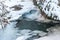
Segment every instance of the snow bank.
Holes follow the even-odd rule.
[[[36,40],[60,40],[60,27],[58,26],[56,27],[50,28],[49,30],[53,32],[48,32],[50,33],[46,36],[42,37],[38,39],[33,39]]]
[[[21,36],[16,39],[17,40],[25,40],[31,36]]]
[[[37,21],[40,15],[39,15],[39,12],[37,8],[35,8],[35,6],[33,5],[32,1],[29,0],[29,1],[25,0],[24,2],[21,2],[17,0],[11,0],[10,2],[9,0],[6,1],[5,2],[4,4],[9,7],[7,7],[7,10],[9,10],[10,12],[9,14],[7,14],[7,17],[11,16],[11,19],[10,20],[16,20],[20,18],[21,19],[20,17],[24,18],[22,16],[23,14],[26,14],[26,16],[25,17],[28,18],[26,20],[30,20],[31,19],[31,20],[37,19]],[[14,8],[11,9],[10,7],[15,6],[15,5],[22,5],[22,9],[17,11],[14,11]],[[30,13],[31,10],[33,13]],[[36,10],[35,12],[34,10]],[[29,13],[27,14],[27,13]],[[34,11],[34,12],[33,11]]]

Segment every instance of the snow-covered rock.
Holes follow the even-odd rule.
[[[60,26],[56,26],[49,29],[50,30],[49,34],[45,36],[38,39],[33,39],[36,40],[60,40]]]
[[[21,36],[16,39],[17,40],[25,40],[31,36]]]

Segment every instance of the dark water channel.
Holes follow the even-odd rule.
[[[42,23],[35,21],[29,21],[21,20],[23,21],[18,21],[17,26],[19,30],[26,29],[34,30],[38,30],[46,32],[46,29],[51,27],[56,25],[52,23]]]

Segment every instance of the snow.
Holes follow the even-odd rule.
[[[2,29],[1,25],[0,24],[0,29]]]
[[[56,21],[57,20],[60,20],[60,7],[58,5],[59,1],[58,3],[58,0],[45,0],[45,1],[42,6],[43,9],[42,10],[47,14],[49,15],[47,16],[51,16],[51,12],[53,15],[52,18],[55,14],[57,17]],[[46,7],[46,11],[45,9]],[[48,11],[48,9],[49,9],[49,10]]]
[[[10,17],[11,16],[11,19],[9,19],[9,21],[12,21],[12,20],[22,19],[20,17],[22,17],[23,14],[28,14],[25,16],[27,19],[26,20],[30,20],[31,19],[31,20],[35,20],[35,19],[40,21],[40,20],[44,20],[44,18],[43,17],[40,17],[41,15],[39,15],[39,12],[37,8],[35,8],[35,6],[33,5],[32,1],[29,0],[25,0],[25,2],[21,2],[21,0],[11,0],[9,1],[9,0],[7,0],[4,3],[6,6],[9,6],[7,8],[8,11],[10,11],[10,13],[8,13],[6,17]],[[59,40],[60,39],[60,31],[59,31],[60,29],[58,30],[58,28],[55,31],[53,30],[53,33],[51,33],[48,36],[44,36],[45,35],[47,34],[41,31],[38,31],[36,30],[31,32],[31,30],[20,30],[20,34],[17,34],[17,35],[21,35],[19,37],[18,36],[16,40],[26,40],[27,38],[31,37],[31,36],[36,34],[39,33],[40,36],[44,36],[44,37],[42,37],[38,39],[34,39],[34,40]],[[44,2],[44,5],[41,6],[43,7],[43,11],[47,14],[48,14],[49,17],[51,15],[51,12],[53,14],[53,17],[54,15],[57,15],[59,20],[60,20],[60,7],[57,4],[58,4],[58,1],[57,0],[51,0],[51,2],[49,2],[50,0],[47,0]],[[7,25],[6,29],[4,29],[4,31],[2,30],[2,32],[0,34],[1,36],[0,37],[2,37],[2,38],[0,38],[0,40],[8,40],[9,39],[9,40],[12,40],[12,38],[16,38],[16,29],[14,29],[14,27],[16,25],[16,22],[11,23],[11,22]],[[23,5],[21,10],[17,11],[12,10],[15,8],[13,8],[12,9],[10,7],[14,6],[14,5]],[[29,14],[29,13],[31,10],[37,10],[35,12],[33,11],[34,12]],[[50,8],[48,12],[48,8],[45,7],[47,6],[48,3],[48,7],[50,5]],[[2,28],[0,24],[0,29]],[[52,10],[52,8],[55,8]],[[30,36],[30,34],[33,34]],[[2,2],[3,0],[1,0]],[[31,33],[29,33],[30,31]],[[3,35],[1,35],[3,33]],[[46,11],[45,8],[46,8]],[[41,18],[39,19],[39,18]],[[12,35],[14,35],[12,36]],[[49,3],[48,2],[49,2]],[[43,18],[43,19],[42,18]],[[55,29],[55,28],[54,28]],[[10,36],[11,36],[11,37]],[[2,38],[3,38],[3,39]],[[8,38],[8,39],[7,39]],[[15,40],[15,39],[14,40]]]
[[[55,36],[51,36],[43,37],[39,39],[34,39],[37,40],[59,40],[60,39],[60,35],[53,35]]]
[[[10,12],[7,16],[11,16],[12,18],[10,20],[15,20],[22,16],[24,13],[29,12],[29,11],[34,9],[35,10],[35,7],[32,2],[18,2],[13,0],[11,1],[6,1],[4,4],[7,6],[8,6],[9,9],[8,9]],[[10,9],[10,7],[14,6],[14,5],[19,5],[20,4],[20,5],[23,5],[22,9],[18,11],[13,11],[13,9]],[[37,13],[36,13],[34,15],[32,14],[32,15],[28,16],[29,19],[32,19],[33,17],[35,17],[35,20],[38,15],[37,15]],[[15,2],[15,3],[14,3]],[[36,17],[35,17],[36,16]]]
[[[57,27],[50,28],[51,31],[52,29],[52,34],[51,32],[46,36],[42,37],[38,39],[33,39],[36,40],[60,40],[60,27],[57,26]]]
[[[21,36],[16,39],[17,40],[25,40],[31,36]]]

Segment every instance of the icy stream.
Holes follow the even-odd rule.
[[[14,23],[8,24],[6,28],[0,30],[0,40],[15,40],[16,36],[16,32],[17,32],[15,28],[14,29],[14,24],[16,23],[12,22]],[[10,26],[9,27],[9,25],[10,25]]]
[[[43,31],[37,30],[40,27],[40,28],[43,27],[42,25],[41,27],[40,26],[38,27],[36,25],[34,21],[32,25],[32,22],[28,22],[26,21],[26,22],[24,21],[24,23],[22,21],[21,24],[20,23],[18,24],[19,25],[19,27],[16,27],[16,22],[13,22],[7,25],[7,27],[4,28],[4,29],[0,29],[0,40],[44,40],[45,39],[46,40],[50,39],[52,37],[52,40],[54,40],[55,38],[58,37],[58,40],[59,40],[59,37],[60,37],[60,32],[59,31],[60,31],[60,27],[56,28],[53,27],[52,31],[53,33],[49,33],[50,35],[48,35],[44,37],[41,37],[42,36],[46,35],[47,33],[43,32]],[[27,23],[29,24],[28,26],[26,26],[27,25]],[[37,29],[33,28],[36,27]],[[33,25],[34,27],[31,26]],[[35,26],[33,24],[35,24]],[[30,25],[30,27],[28,27]],[[34,29],[33,31],[32,29]],[[31,23],[31,25],[30,24]],[[22,25],[22,24],[24,24]],[[19,28],[19,27],[21,27]],[[32,28],[30,29],[30,28]],[[19,24],[20,24],[20,25]],[[23,27],[23,28],[22,28]],[[21,29],[21,30],[20,30]],[[58,29],[58,30],[57,30]],[[40,37],[41,37],[41,38]]]
[[[11,22],[13,23],[8,24],[6,28],[0,30],[0,40],[31,40],[38,38],[41,38],[39,37],[45,35],[47,33],[41,32],[43,31],[35,30],[25,29],[19,30],[21,29],[16,28],[16,22]],[[26,24],[25,23],[25,25],[26,25]],[[22,25],[22,27],[23,27],[23,26]],[[42,35],[42,33],[43,33],[43,34]],[[19,39],[19,38],[20,38],[21,39]],[[40,35],[40,36],[39,36],[39,35]]]

